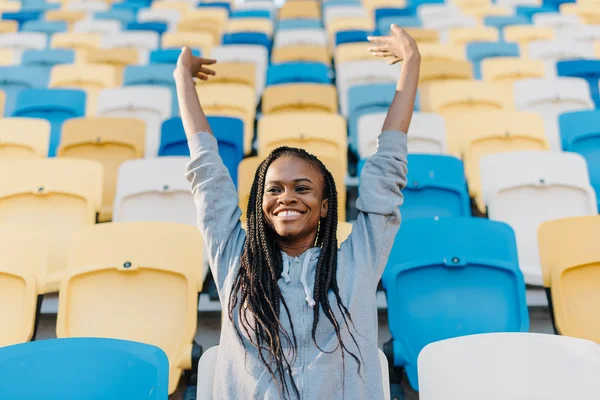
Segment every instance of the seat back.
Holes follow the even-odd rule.
[[[97,33],[84,33],[64,32],[53,34],[50,43],[50,47],[57,48],[79,50],[91,50],[99,48],[103,37]]]
[[[349,133],[349,143],[352,150],[357,150],[359,141],[358,134],[358,122],[363,115],[383,112],[388,110],[396,92],[396,85],[392,83],[373,83],[369,84],[365,83],[352,86],[348,92]]]
[[[43,50],[26,50],[22,52],[21,65],[33,66],[52,67],[59,64],[69,64],[75,62],[75,52],[70,49],[47,49]]]
[[[335,86],[326,84],[310,83],[290,83],[271,86],[267,87],[263,93],[262,106],[262,111],[264,115],[282,112],[297,111],[337,113],[337,98]]]
[[[514,101],[512,92],[510,87],[500,83],[477,81],[454,80],[448,81],[433,82],[421,87],[420,96],[421,110],[423,111],[443,113],[461,111],[468,111],[509,110],[513,108]]]
[[[49,68],[38,66],[6,66],[0,68],[0,90],[3,90],[6,96],[6,103],[4,109],[5,115],[10,116],[14,111],[16,101],[20,92],[27,89],[34,89],[43,88],[47,86],[49,78]]]
[[[162,35],[161,44],[161,48],[180,48],[186,46],[192,48],[197,48],[201,50],[203,54],[208,54],[213,43],[213,37],[210,33],[202,32],[167,32]]]
[[[290,45],[288,46],[281,47],[273,49],[271,61],[275,64],[293,62],[302,62],[319,63],[330,67],[331,61],[326,46],[310,45]]]
[[[477,79],[481,79],[481,62],[485,59],[499,57],[519,57],[519,46],[517,43],[495,42],[471,42],[466,47],[467,58],[473,63],[474,73],[474,77]]]
[[[157,346],[165,352],[169,360],[169,393],[173,393],[177,387],[182,369],[190,369],[192,344],[196,329],[198,294],[202,287],[202,239],[198,229],[190,225],[161,222],[122,222],[100,224],[81,230],[72,243],[69,258],[69,273],[61,282],[57,320],[57,337],[102,337],[132,340]]]
[[[412,387],[418,391],[417,370],[417,358],[421,350],[430,343],[452,337],[491,332],[525,332],[529,330],[529,320],[525,295],[525,285],[518,264],[515,238],[512,229],[506,224],[475,218],[450,218],[405,220],[395,240],[383,277],[383,282],[387,295],[389,325],[393,340],[394,366],[405,366]]]
[[[463,60],[428,60],[422,63],[422,71],[419,76],[419,82],[423,84],[437,81],[452,80],[469,80],[473,79],[473,66],[469,61]]]
[[[50,124],[45,120],[25,118],[4,118],[0,120],[0,160],[15,159],[42,158],[47,158],[50,134]]]
[[[151,51],[159,48],[160,40],[158,32],[148,31],[120,31],[120,32],[108,35],[104,35],[101,42],[101,47],[109,49],[120,48],[134,48]]]
[[[511,84],[518,80],[526,78],[543,78],[545,75],[545,66],[543,61],[537,60],[524,59],[517,57],[497,57],[485,59],[481,63],[481,76],[483,80]]]
[[[551,40],[555,38],[555,33],[553,29],[548,27],[528,25],[512,25],[510,26],[505,26],[503,30],[504,37],[504,41],[517,43],[522,46],[534,41],[545,40]]]
[[[280,64],[272,64],[269,68],[267,74],[267,85],[271,85],[295,83],[305,83],[328,84],[331,82],[329,75],[329,70],[327,65],[319,62],[288,62]]]
[[[448,43],[455,46],[465,46],[471,42],[499,42],[499,34],[498,30],[492,27],[487,27],[482,26],[478,27],[456,27],[448,30]]]
[[[313,28],[311,29],[278,30],[277,34],[276,34],[273,47],[277,49],[288,46],[310,45],[327,47],[327,37],[323,29],[319,28]]]
[[[32,339],[35,325],[38,296],[42,295],[45,291],[49,236],[47,231],[42,228],[23,225],[0,224],[0,317],[4,322],[0,331],[0,348],[14,344],[26,342]],[[6,393],[3,387],[3,395]]]

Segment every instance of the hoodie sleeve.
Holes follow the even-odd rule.
[[[203,237],[208,254],[209,264],[219,293],[221,293],[226,276],[239,264],[239,259],[245,242],[245,232],[241,226],[241,211],[238,206],[238,195],[228,170],[219,155],[216,138],[208,132],[200,132],[188,140],[191,158],[186,168],[186,178],[191,184],[191,189],[197,211],[197,223]]]
[[[353,268],[356,275],[361,276],[366,273],[373,274],[376,285],[380,280],[401,221],[400,208],[403,202],[403,196],[401,190],[406,186],[407,164],[407,136],[404,132],[387,130],[379,135],[377,152],[367,159],[361,173],[359,191],[359,197],[356,202],[356,207],[359,213],[348,239],[341,244],[340,250],[349,264],[343,268]]]

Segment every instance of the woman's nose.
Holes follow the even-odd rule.
[[[278,196],[278,203],[286,205],[286,204],[290,204],[296,201],[296,199],[294,195],[287,191],[285,191]]]

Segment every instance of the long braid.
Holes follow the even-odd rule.
[[[325,185],[324,197],[329,199],[327,216],[321,219],[315,245],[322,248],[316,266],[313,295],[316,305],[313,310],[312,339],[316,346],[320,349],[316,341],[316,331],[321,309],[332,326],[338,339],[338,346],[332,352],[340,346],[343,366],[346,352],[357,362],[359,373],[361,363],[358,357],[348,349],[342,339],[341,328],[330,305],[328,293],[333,292],[344,323],[357,349],[358,345],[346,321],[352,321],[349,311],[342,301],[337,284],[337,246],[338,202],[336,186],[332,175],[318,158],[301,149],[286,147],[281,147],[274,150],[258,167],[251,189],[247,210],[247,235],[241,257],[240,268],[234,281],[229,301],[228,313],[240,340],[245,345],[244,337],[234,320],[237,307],[237,318],[249,342],[258,349],[259,357],[276,384],[279,392],[284,398],[288,398],[291,394],[287,381],[291,382],[295,397],[301,397],[291,373],[291,365],[297,357],[297,342],[290,311],[278,285],[278,280],[281,276],[283,260],[274,232],[267,226],[263,217],[262,205],[266,174],[271,163],[281,157],[289,156],[301,158],[309,162],[323,174]],[[287,332],[281,323],[281,305],[289,321],[291,332]],[[284,353],[285,347],[291,349],[290,360]],[[252,323],[248,316],[252,316]]]

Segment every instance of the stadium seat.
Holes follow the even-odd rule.
[[[600,160],[597,143],[599,136],[598,126],[600,126],[600,110],[583,111],[564,113],[559,116],[559,125],[563,151],[579,153],[585,158],[590,176],[590,181],[600,199]]]
[[[416,28],[407,28],[406,30],[413,38],[419,45],[427,43],[438,43],[440,40],[440,33],[436,30],[432,29]]]
[[[0,89],[5,93],[5,100],[4,115],[10,116],[14,110],[18,94],[24,90],[29,89],[45,88],[49,80],[49,69],[45,67],[35,66],[7,66],[5,67],[0,67]]]
[[[273,49],[271,60],[271,62],[275,64],[291,62],[305,62],[320,63],[330,67],[330,57],[326,47],[311,45],[291,45]]]
[[[134,11],[126,9],[117,9],[113,8],[113,9],[106,11],[93,13],[93,21],[103,21],[107,20],[109,21],[113,20],[119,22],[121,26],[133,21],[136,19],[136,15]]]
[[[215,83],[210,85],[198,86],[196,87],[198,95],[201,96],[203,109],[207,116],[224,116],[238,118],[242,120],[244,124],[244,154],[249,154],[252,149],[252,142],[254,138],[254,123],[256,111],[256,97],[253,89],[247,85],[231,83]]]
[[[61,32],[66,32],[68,29],[66,22],[60,21],[31,20],[24,23],[21,27],[20,32],[38,32],[50,35]]]
[[[419,83],[422,85],[433,81],[454,80],[473,80],[473,66],[469,61],[463,60],[428,60],[423,62],[422,61],[419,79]]]
[[[498,30],[492,27],[456,27],[448,30],[448,43],[455,46],[465,46],[471,42],[498,42],[500,39]]]
[[[259,101],[264,89],[266,82],[266,74],[268,62],[268,53],[266,47],[259,45],[255,45],[243,44],[241,45],[234,45],[218,46],[213,48],[210,54],[210,57],[216,59],[219,63],[230,62],[250,62],[256,65],[255,71],[256,75],[255,82],[256,86],[257,102]]]
[[[50,241],[46,293],[56,292],[61,278],[65,270],[67,253],[73,233],[82,227],[95,224],[96,214],[100,206],[102,195],[102,165],[96,161],[92,160],[42,159],[43,160],[12,160],[8,163],[0,163],[0,168],[4,169],[0,175],[0,222],[11,224],[25,224],[47,228],[50,232]]]
[[[143,397],[149,400],[162,400],[168,397],[169,366],[167,356],[160,348],[137,342],[96,338],[78,338],[76,339],[51,339],[0,348],[0,373],[3,377],[3,396],[16,399],[23,396],[25,390],[28,396],[48,399],[92,397],[99,400],[118,399],[124,396],[130,398]],[[36,376],[36,384],[31,384],[31,376]]]
[[[228,33],[223,35],[222,42],[223,45],[258,45],[264,47],[268,51],[270,51],[272,45],[270,37],[266,33],[260,32],[238,32],[236,33]]]
[[[479,218],[463,218],[450,217],[436,219],[432,218],[403,221],[402,226],[395,240],[382,280],[387,296],[389,326],[392,336],[393,366],[404,366],[411,386],[419,391],[417,376],[417,358],[421,350],[430,343],[453,337],[490,332],[528,332],[529,320],[525,294],[525,285],[519,267],[514,233],[508,225]]]
[[[534,41],[549,40],[554,40],[555,34],[552,28],[548,27],[528,25],[513,25],[504,27],[504,40],[507,42],[512,42],[517,43],[522,46]]]
[[[68,88],[81,89],[86,91],[88,95],[88,99],[92,99],[96,95],[99,90],[117,86],[120,80],[119,71],[115,66],[77,63],[79,64],[60,64],[51,68],[49,87],[54,88]]]
[[[25,225],[11,224],[0,224],[0,258],[1,262],[0,271],[0,313],[3,323],[0,329],[0,359],[2,359],[2,350],[7,346],[30,341],[34,337],[36,324],[38,303],[45,291],[49,236],[46,230]],[[2,373],[3,379],[3,386],[2,397],[6,396],[6,375]]]
[[[0,118],[0,160],[39,158],[47,158],[50,135],[50,125],[48,121],[38,119],[20,118]]]
[[[65,32],[63,33],[57,33],[53,35],[50,40],[50,47],[57,48],[79,50],[90,50],[99,48],[102,41],[102,36],[97,33],[83,33]]]
[[[222,35],[224,30],[228,15],[227,10],[220,8],[202,8],[183,14],[177,25],[176,32],[195,33],[205,35],[209,35],[211,38],[212,45],[216,45],[220,44]]]
[[[501,83],[492,82],[457,80],[451,81],[442,81],[429,83],[421,88],[420,93],[420,98],[421,110],[427,112],[448,113],[446,112],[465,111],[511,110],[514,106],[514,100],[511,88]]]
[[[267,86],[280,84],[303,83],[327,84],[331,83],[328,66],[322,63],[312,62],[288,62],[281,64],[271,64],[267,72]]]
[[[408,140],[408,149],[409,153],[436,154],[444,154],[448,152],[445,123],[443,117],[439,115],[431,113],[423,113],[415,112],[412,117],[409,129]],[[383,124],[388,111],[381,111],[383,112],[371,113],[360,116],[358,120],[358,154],[361,159],[368,157],[376,153],[377,145],[377,139],[382,130]]]
[[[72,2],[67,4],[62,8],[72,11],[98,12],[105,11],[109,8],[107,4],[102,1],[92,0],[84,2]]]
[[[253,32],[262,33],[266,34],[269,39],[273,36],[273,25],[270,20],[266,20],[262,18],[245,18],[243,19],[238,19],[228,20],[225,26],[225,33],[234,33]]]
[[[71,64],[75,62],[75,51],[68,49],[49,49],[45,50],[27,50],[23,51],[21,59],[21,66],[31,66],[52,67],[61,64]]]
[[[112,35],[116,34],[121,31],[123,25],[120,21],[116,20],[84,20],[76,22],[73,26],[73,32],[80,33],[88,33],[106,35]],[[127,22],[127,24],[131,22]]]
[[[367,16],[365,8],[361,5],[356,5],[350,4],[346,5],[342,4],[329,6],[324,2],[323,16],[323,20],[326,26],[333,20],[337,18],[354,17],[361,17],[366,18]]]
[[[115,194],[118,169],[121,163],[130,159],[142,158],[144,154],[146,126],[142,120],[128,118],[94,117],[76,118],[65,121],[62,131],[60,144],[57,150],[57,157],[63,157],[96,160],[103,164],[103,196],[102,203],[98,218],[99,222],[111,221],[112,215],[112,210]]]
[[[109,86],[119,86],[122,84],[122,80],[124,68],[130,65],[138,64],[141,58],[140,52],[136,49],[119,48],[115,49],[106,49],[90,50],[79,54],[79,59],[78,61],[84,64],[101,65],[109,66],[115,68],[115,77],[114,84]]]
[[[139,11],[137,15],[137,20],[141,22],[166,22],[169,26],[169,30],[173,31],[177,24],[181,20],[182,14],[178,10],[172,9],[151,9],[146,8]]]
[[[421,59],[424,64],[432,61],[466,61],[466,55],[463,46],[457,46],[448,44],[436,43],[425,43],[423,44],[419,44],[419,52],[421,55]]]
[[[481,62],[481,76],[483,80],[514,85],[514,81],[527,78],[543,78],[545,75],[545,66],[543,61],[537,60],[524,59],[519,57],[499,57],[486,59]]]
[[[197,85],[204,85],[216,83],[235,83],[247,85],[255,91],[256,89],[256,65],[251,62],[219,62],[209,67],[215,72],[215,75],[210,77],[208,81],[197,80]]]
[[[202,237],[196,227],[184,224],[148,222],[125,222],[100,224],[82,229],[72,242],[68,273],[61,282],[57,320],[57,338],[68,338],[88,336],[113,338],[137,341],[155,345],[163,350],[169,359],[169,394],[173,393],[177,387],[183,369],[192,369],[192,344],[196,329],[198,309],[198,294],[202,288]]]
[[[373,33],[363,30],[344,30],[336,32],[334,39],[334,43],[336,47],[343,44],[352,43],[368,43],[367,38]]]
[[[547,73],[551,76],[556,76],[556,62],[563,60],[589,58],[594,58],[594,49],[592,43],[573,42],[569,40],[558,40],[548,41],[536,41],[530,42],[521,48],[522,55],[531,59],[537,59],[546,62],[547,66]]]
[[[335,47],[333,56],[336,66],[338,66],[345,62],[351,61],[368,60],[373,60],[373,56],[368,50],[371,45],[367,42],[357,42],[355,43],[348,43],[341,45]]]
[[[600,327],[596,318],[594,318],[596,301],[598,294],[598,263],[600,259],[600,253],[595,239],[600,232],[600,217],[596,216],[565,218],[548,221],[541,224],[538,230],[538,234],[543,280],[556,329],[562,335],[582,338],[596,342],[600,342]]]
[[[262,105],[262,111],[263,115],[289,111],[308,111],[312,112],[317,111],[329,113],[337,113],[337,96],[335,86],[331,85],[312,83],[290,83],[270,86],[266,88],[263,94]]]
[[[160,41],[158,33],[149,31],[122,31],[115,34],[102,36],[101,47],[110,49],[119,48],[131,48],[144,49],[150,51],[158,49]]]
[[[596,59],[597,60],[569,60],[557,62],[556,67],[558,76],[582,78],[588,82],[591,96],[594,101],[596,108],[600,108],[599,80],[600,76],[600,60]]]
[[[475,198],[477,206],[481,212],[486,212],[482,195],[480,172],[480,160],[484,155],[519,150],[547,150],[549,146],[544,133],[544,121],[540,116],[534,113],[514,111],[482,111],[475,113],[457,113],[445,116],[449,142],[450,153],[462,157],[471,196]]]
[[[123,86],[149,86],[147,85],[153,86],[166,87],[170,89],[172,94],[172,115],[179,115],[179,108],[177,100],[175,84],[173,76],[173,66],[169,65],[153,64],[155,65],[130,66],[126,67],[124,73]]]
[[[229,17],[233,19],[238,18],[260,18],[271,19],[273,15],[272,10],[262,9],[250,9],[246,10],[233,10]]]
[[[579,18],[575,15],[562,14],[557,12],[545,12],[541,13],[538,13],[532,16],[532,21],[535,26],[539,26],[552,28],[556,31],[560,31],[581,25]]]
[[[488,207],[488,218],[510,224],[515,231],[519,250],[519,264],[528,284],[542,286],[542,278],[538,248],[537,230],[540,224],[546,221],[561,218],[577,216],[595,215],[599,212],[595,193],[590,184],[586,163],[583,157],[574,153],[546,151],[517,151],[488,155],[481,160],[481,177],[483,198]]]
[[[425,347],[419,355],[418,366],[420,389],[419,396],[421,400],[476,400],[484,398],[488,400],[502,400],[517,395],[533,399],[586,398],[600,390],[600,385],[596,377],[599,371],[600,359],[597,344],[581,339],[536,333],[490,333],[453,338],[432,343]]]
[[[192,48],[200,49],[203,54],[208,54],[213,43],[213,38],[211,34],[202,32],[167,32],[162,36],[161,43],[161,48],[181,48],[185,46]]]
[[[594,104],[591,98],[589,87],[584,79],[561,77],[559,78],[530,78],[518,80],[514,84],[514,96],[516,104],[516,109],[525,111],[536,112],[544,117],[546,136],[552,150],[560,150],[561,146],[558,125],[558,116],[564,112],[594,109]]]
[[[334,114],[318,112],[280,112],[263,116],[258,122],[257,132],[258,144],[258,155],[264,157],[277,147],[286,146],[302,148],[318,157],[330,157],[340,160],[342,170],[347,170],[347,129],[345,119],[338,114]]]
[[[576,15],[583,24],[589,24],[593,25],[600,24],[600,11],[597,9],[597,5],[588,4],[574,3],[568,4],[562,3],[559,8],[562,15]]]
[[[12,33],[3,33],[0,36],[0,48],[6,48],[18,50],[36,49],[39,50],[45,49],[47,45],[47,35],[37,32],[16,32]]]
[[[500,40],[505,40],[503,33],[505,28],[509,26],[521,25],[530,24],[529,18],[523,15],[515,14],[517,15],[510,15],[506,14],[504,15],[497,15],[489,16],[485,17],[483,21],[485,26],[490,26],[495,28],[499,31],[500,35]]]
[[[70,118],[83,117],[85,113],[86,95],[82,90],[70,89],[27,89],[18,93],[15,106],[11,116],[16,117],[38,118],[48,120],[51,125],[51,131],[48,156],[53,157],[56,153],[56,149],[59,143],[61,127],[64,121]]]
[[[375,27],[373,19],[362,17],[344,17],[340,18],[337,18],[329,22],[330,23],[326,26],[327,38],[330,52],[332,52],[334,47],[335,41],[335,34],[340,31],[349,30],[354,30],[373,31]]]
[[[361,84],[393,83],[396,84],[400,73],[400,67],[398,64],[391,66],[380,60],[372,60],[349,61],[337,66],[336,73],[336,85],[338,90],[340,109],[341,114],[347,117],[349,115],[348,100],[348,92],[351,86]]]
[[[23,10],[25,11],[15,11],[3,12],[1,17],[3,20],[7,20],[16,21],[20,25],[30,20],[35,20],[40,18],[42,14],[42,11],[29,11]]]
[[[149,64],[170,64],[175,66],[179,57],[181,53],[181,49],[174,48],[172,49],[164,49],[152,50],[149,55]],[[203,53],[198,49],[191,49],[191,51],[194,56],[201,57]]]
[[[6,20],[4,21],[0,21],[0,33],[14,33],[18,31],[18,22],[14,21]]]
[[[117,187],[113,212],[113,221],[157,221],[172,222],[197,226],[197,214],[189,183],[182,172],[190,160],[188,156],[172,157],[158,157],[140,160],[129,160],[122,163],[118,169]]]
[[[4,49],[0,48],[0,66],[9,66],[16,62],[17,61],[18,55],[16,51],[12,49]]]
[[[209,116],[208,121],[212,131],[217,140],[219,149],[219,154],[228,170],[235,185],[237,186],[238,178],[237,179],[238,166],[244,155],[244,122],[242,119],[223,116]],[[186,137],[181,119],[176,117],[163,122],[162,126],[161,141],[158,156],[189,156],[189,152],[188,141]]]
[[[279,30],[275,36],[273,48],[275,49],[288,46],[297,45],[311,45],[325,47],[327,46],[327,37],[323,29],[298,29],[294,30],[285,30],[283,31]]]
[[[278,20],[293,19],[321,19],[321,7],[319,1],[309,0],[303,1],[290,1],[283,4],[279,10],[278,15]]]
[[[561,31],[561,35],[565,35],[566,39],[579,42],[595,42],[600,40],[600,25],[581,25],[576,27],[571,28],[565,31]]]
[[[519,47],[517,43],[497,42],[474,42],[467,44],[466,49],[467,58],[473,63],[473,72],[475,79],[481,79],[481,62],[486,59],[500,57],[519,57]]]
[[[4,112],[5,106],[6,96],[3,90],[0,89],[0,118],[4,117]]]
[[[173,10],[179,11],[180,15],[184,15],[194,10],[192,4],[188,2],[182,1],[153,1],[149,8],[152,10],[161,11],[165,11],[169,12]]]
[[[87,12],[83,11],[62,9],[56,9],[54,10],[48,10],[44,16],[47,21],[63,21],[68,24],[69,29],[78,21],[84,20],[87,16]]]
[[[290,19],[286,20],[282,20],[278,22],[277,27],[278,31],[290,30],[301,29],[310,29],[323,28],[322,22],[318,20],[302,19]],[[245,4],[250,4],[249,2]]]
[[[161,35],[167,32],[168,28],[168,24],[165,22],[144,22],[134,21],[136,22],[131,22],[127,24],[124,28],[128,31],[144,31],[155,32]]]

